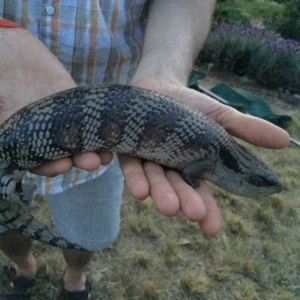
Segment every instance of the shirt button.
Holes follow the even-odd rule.
[[[48,15],[52,16],[53,14],[54,16],[55,10],[54,6],[50,5],[47,5],[45,9],[45,11]]]

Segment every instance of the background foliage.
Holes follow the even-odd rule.
[[[299,41],[300,39],[300,0],[292,0],[294,1],[289,1],[286,6],[285,17],[283,21],[281,26],[278,27],[278,31],[283,37],[295,39]]]
[[[211,33],[202,51],[199,56],[198,63],[213,63],[215,68],[231,71],[241,76],[246,75],[253,78],[263,85],[269,88],[281,88],[288,89],[295,93],[300,91],[299,79],[300,77],[300,43],[291,39],[283,39],[277,34],[253,27],[251,24],[229,23],[220,23]]]
[[[282,88],[293,93],[300,93],[300,40],[300,22],[300,0],[280,0],[276,1],[248,0],[224,0],[218,2],[215,12],[214,28],[209,36],[205,45],[199,56],[197,63],[211,63],[215,69],[227,70],[242,76],[246,75],[254,79],[267,88]]]
[[[290,38],[298,40],[300,39],[300,0],[218,0],[214,18],[217,23],[222,22],[236,22],[249,23],[256,19],[263,19],[267,29],[276,31],[286,38]]]

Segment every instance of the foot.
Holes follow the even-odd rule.
[[[4,293],[0,295],[0,299],[3,300],[29,300],[31,299],[31,295],[29,291],[29,289],[33,286],[34,282],[34,280],[32,279],[28,279],[28,278],[21,275],[17,277],[15,268],[5,266],[4,271],[8,277],[10,281],[10,285],[11,287],[7,289]]]
[[[36,261],[32,254],[30,253],[27,258],[22,261],[19,261],[18,264],[14,264],[15,274],[16,277],[25,277],[29,279],[34,279],[35,276],[37,271],[37,266]]]
[[[75,291],[82,291],[86,289],[86,283],[87,281],[85,273],[81,273],[80,275],[75,274],[71,272],[66,271],[63,279],[64,283],[64,286],[65,290],[72,292]]]
[[[93,252],[73,250],[74,249],[64,249],[63,253],[67,264],[63,280],[64,284],[64,292],[66,300],[72,299],[77,300],[85,300],[89,299],[90,285],[86,277],[85,272],[87,265],[92,258]]]
[[[86,279],[84,284],[84,288],[79,290],[80,289],[68,290],[65,285],[63,295],[63,299],[66,300],[86,300],[90,299],[91,294],[90,296],[91,285],[89,281],[89,280]],[[81,287],[81,284],[80,285]]]

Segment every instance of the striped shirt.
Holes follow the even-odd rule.
[[[119,83],[124,84],[129,82],[134,73],[141,55],[147,5],[146,0],[0,0],[0,17],[20,24],[43,42],[46,47],[59,59],[78,85]],[[92,173],[74,168],[68,173],[51,178],[34,175],[28,172],[24,179],[24,183],[34,183],[37,187],[37,194],[53,194],[61,192],[73,186],[95,178],[103,173],[108,167],[102,167]]]

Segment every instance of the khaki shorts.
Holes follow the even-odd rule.
[[[97,178],[82,184],[78,185],[58,194],[44,196],[52,213],[54,226],[58,233],[69,241],[77,244],[91,251],[97,251],[107,247],[117,238],[119,232],[120,220],[120,212],[123,187],[123,177],[118,162],[114,161],[106,172]],[[25,199],[32,198],[34,187],[26,185],[23,189],[25,195]],[[0,225],[0,233],[4,232],[6,229]]]

